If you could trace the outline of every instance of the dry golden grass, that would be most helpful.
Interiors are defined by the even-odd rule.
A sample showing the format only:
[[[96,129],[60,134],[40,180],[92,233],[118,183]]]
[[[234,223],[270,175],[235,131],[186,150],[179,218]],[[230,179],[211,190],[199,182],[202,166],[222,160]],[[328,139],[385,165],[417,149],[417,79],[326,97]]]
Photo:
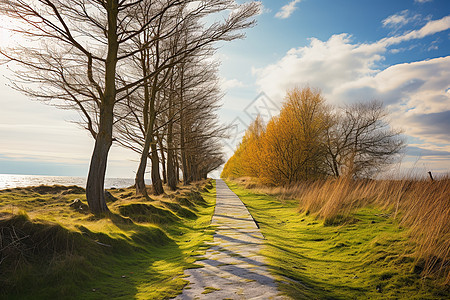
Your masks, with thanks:
[[[350,214],[356,209],[369,206],[382,208],[386,211],[402,225],[409,229],[411,238],[414,244],[416,256],[424,276],[434,275],[444,279],[444,284],[450,284],[450,178],[446,177],[434,181],[422,179],[384,180],[355,180],[343,178],[339,179],[331,179],[320,181],[298,183],[288,187],[280,187],[270,188],[259,185],[249,178],[244,178],[239,181],[249,188],[254,188],[265,193],[278,196],[283,199],[299,199],[299,209],[316,215],[325,219],[325,223],[333,223],[336,219],[345,221]]]

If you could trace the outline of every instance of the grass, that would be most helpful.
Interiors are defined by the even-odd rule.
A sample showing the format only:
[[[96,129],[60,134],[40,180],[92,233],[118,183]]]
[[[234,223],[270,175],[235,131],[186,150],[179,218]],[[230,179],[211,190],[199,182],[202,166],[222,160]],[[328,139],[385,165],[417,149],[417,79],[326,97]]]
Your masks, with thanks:
[[[205,287],[203,292],[201,293],[203,294],[207,294],[211,293],[215,291],[220,291],[221,289],[213,287],[208,286],[206,287]]]
[[[305,210],[299,213],[299,201],[283,199],[260,192],[250,191],[233,182],[228,182],[229,187],[240,197],[258,223],[267,243],[261,253],[266,256],[272,271],[280,282],[280,290],[295,299],[447,299],[449,288],[438,284],[433,279],[421,277],[421,268],[414,256],[414,248],[409,237],[409,231],[383,209],[373,206],[355,208],[351,213],[338,217],[326,219]]]
[[[357,210],[364,207],[377,207],[389,213],[391,217],[397,220],[399,224],[408,228],[408,236],[414,244],[414,255],[421,268],[421,275],[425,277],[432,277],[444,285],[450,285],[450,179],[445,177],[435,181],[423,180],[349,180],[345,178],[310,182],[301,182],[289,187],[269,188],[258,188],[259,191],[278,196],[284,199],[298,199],[300,211],[311,213],[324,219],[325,223],[344,222]],[[244,182],[249,182],[248,178]]]
[[[188,282],[184,278],[184,269],[195,267],[196,256],[203,254],[206,247],[204,242],[213,238],[209,226],[215,203],[215,182],[189,187],[154,198],[150,202],[135,195],[133,189],[110,189],[109,206],[111,213],[107,218],[98,219],[83,209],[68,206],[76,199],[85,202],[84,190],[76,187],[40,187],[12,189],[0,191],[0,298],[16,299],[165,299],[176,296]]]

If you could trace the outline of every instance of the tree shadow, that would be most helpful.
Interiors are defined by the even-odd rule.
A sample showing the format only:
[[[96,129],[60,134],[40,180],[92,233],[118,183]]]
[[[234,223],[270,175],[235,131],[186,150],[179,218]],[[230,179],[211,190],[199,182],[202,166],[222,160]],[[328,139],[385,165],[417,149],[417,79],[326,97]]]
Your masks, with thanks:
[[[82,233],[92,239],[102,250],[103,254],[96,263],[101,266],[101,270],[91,285],[95,290],[95,295],[99,298],[113,297],[138,298],[139,294],[152,286],[155,290],[155,282],[165,282],[183,274],[178,271],[169,271],[171,270],[187,268],[189,264],[179,245],[160,228],[148,223],[139,224],[127,217],[111,212],[108,217],[114,225],[125,233],[119,233],[112,235],[91,231],[85,227],[78,227]],[[183,288],[184,283],[177,288]]]

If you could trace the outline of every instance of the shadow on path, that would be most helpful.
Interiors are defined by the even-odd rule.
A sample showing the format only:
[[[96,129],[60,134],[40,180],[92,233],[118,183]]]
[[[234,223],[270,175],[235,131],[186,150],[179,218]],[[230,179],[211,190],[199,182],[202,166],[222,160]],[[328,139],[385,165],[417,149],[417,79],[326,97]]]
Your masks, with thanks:
[[[206,252],[204,259],[197,262],[204,268],[190,269],[185,272],[190,283],[176,299],[290,299],[284,296],[280,296],[275,282],[266,265],[263,256],[259,254],[264,241],[263,237],[244,204],[228,187],[223,181],[218,179],[216,183],[217,195],[215,212],[211,223],[215,228],[214,238],[210,248]]]

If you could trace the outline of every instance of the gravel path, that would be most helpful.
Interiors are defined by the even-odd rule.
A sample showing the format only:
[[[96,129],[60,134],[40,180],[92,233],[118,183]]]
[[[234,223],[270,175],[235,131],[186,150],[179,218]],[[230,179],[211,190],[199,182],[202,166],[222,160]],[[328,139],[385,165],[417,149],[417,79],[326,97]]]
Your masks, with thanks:
[[[217,196],[215,212],[211,222],[216,228],[212,245],[206,252],[204,259],[198,262],[205,268],[190,269],[185,272],[190,283],[176,299],[290,299],[279,295],[275,282],[264,263],[264,258],[258,254],[262,246],[264,238],[260,232],[244,204],[228,187],[224,181],[218,179],[216,182]]]

